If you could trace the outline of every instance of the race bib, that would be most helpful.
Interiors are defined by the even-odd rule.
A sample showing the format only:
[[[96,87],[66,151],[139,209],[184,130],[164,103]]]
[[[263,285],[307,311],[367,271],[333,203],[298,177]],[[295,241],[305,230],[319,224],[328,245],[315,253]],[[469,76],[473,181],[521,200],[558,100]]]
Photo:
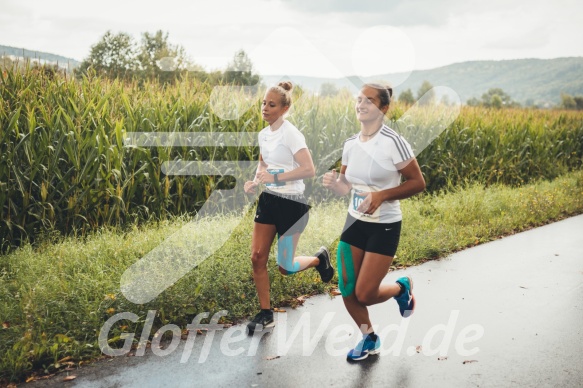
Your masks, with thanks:
[[[370,192],[356,189],[352,189],[350,212],[354,217],[363,221],[370,222],[379,222],[380,218],[380,206],[371,214],[366,214],[361,212],[357,210],[362,203],[366,198]]]
[[[284,172],[284,169],[280,168],[281,169],[267,169],[267,172],[271,174],[280,174]],[[277,187],[284,186],[285,184],[285,182],[280,182],[276,183],[266,183],[265,186],[268,187]]]

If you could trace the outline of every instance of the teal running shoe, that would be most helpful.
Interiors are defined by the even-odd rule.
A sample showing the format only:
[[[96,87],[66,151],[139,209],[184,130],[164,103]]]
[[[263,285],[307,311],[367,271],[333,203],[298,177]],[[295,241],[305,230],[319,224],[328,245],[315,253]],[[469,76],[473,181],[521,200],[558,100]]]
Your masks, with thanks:
[[[353,361],[357,361],[365,359],[372,354],[378,354],[380,351],[380,339],[377,334],[377,341],[373,341],[368,334],[364,334],[362,340],[358,343],[356,347],[348,352],[347,356],[347,360]]]
[[[405,318],[409,317],[413,313],[415,306],[415,299],[412,293],[413,285],[413,280],[409,277],[400,277],[396,282],[403,286],[403,291],[401,295],[395,298],[399,306],[399,310],[401,315]]]

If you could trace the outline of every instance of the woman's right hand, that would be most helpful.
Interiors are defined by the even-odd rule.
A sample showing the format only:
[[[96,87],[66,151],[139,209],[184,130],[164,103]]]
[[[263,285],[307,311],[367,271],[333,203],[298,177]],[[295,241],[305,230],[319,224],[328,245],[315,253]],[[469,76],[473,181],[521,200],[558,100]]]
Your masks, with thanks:
[[[255,193],[255,189],[258,185],[259,184],[254,181],[246,181],[244,185],[244,189],[245,193],[249,194],[253,194]]]
[[[333,189],[337,182],[337,174],[335,169],[331,170],[333,171],[326,172],[323,176],[323,186],[330,189]]]

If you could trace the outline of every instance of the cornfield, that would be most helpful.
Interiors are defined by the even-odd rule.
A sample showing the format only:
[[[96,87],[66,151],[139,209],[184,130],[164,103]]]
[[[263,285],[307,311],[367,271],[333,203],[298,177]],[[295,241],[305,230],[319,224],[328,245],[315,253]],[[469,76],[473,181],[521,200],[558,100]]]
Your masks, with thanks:
[[[260,113],[261,90],[235,92],[236,98],[223,104],[238,109],[238,114],[227,121],[209,103],[213,91],[211,85],[187,78],[168,88],[155,83],[141,85],[92,77],[76,80],[28,69],[24,71],[3,71],[0,82],[0,250],[5,251],[48,231],[82,235],[101,226],[122,225],[197,211],[215,188],[233,188],[233,179],[228,177],[228,172],[211,176],[164,175],[161,164],[170,161],[256,161],[259,153],[256,146],[229,146],[220,143],[220,135],[226,132],[256,132],[265,126]],[[417,157],[431,192],[448,189],[467,182],[477,182],[487,185],[497,183],[520,185],[535,179],[552,179],[568,171],[581,168],[583,153],[583,114],[576,112],[508,109],[497,110],[463,107],[460,116]],[[341,95],[325,98],[298,93],[289,118],[304,134],[320,175],[339,163],[343,141],[358,130],[351,96]],[[126,142],[129,132],[167,133],[206,132],[216,140],[217,146],[166,145],[146,147]],[[397,131],[403,123],[399,120],[407,108],[394,103],[389,114]],[[308,190],[321,199],[324,195],[318,177],[307,182]]]

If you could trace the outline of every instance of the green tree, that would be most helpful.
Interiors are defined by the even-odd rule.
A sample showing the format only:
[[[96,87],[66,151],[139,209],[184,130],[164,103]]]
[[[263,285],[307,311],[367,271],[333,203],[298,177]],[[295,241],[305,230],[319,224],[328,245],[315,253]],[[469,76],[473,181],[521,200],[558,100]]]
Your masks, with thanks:
[[[479,106],[480,104],[480,100],[479,100],[475,97],[473,97],[467,100],[467,105],[470,106]]]
[[[235,53],[233,60],[228,65],[225,72],[224,77],[226,83],[237,85],[248,86],[257,85],[260,80],[260,76],[254,73],[253,65],[250,59],[244,50],[240,50]]]
[[[574,99],[571,95],[565,93],[561,93],[561,107],[565,109],[575,109],[576,107],[576,103]]]
[[[434,103],[436,96],[435,97],[435,92],[433,89],[433,85],[428,81],[424,81],[421,86],[418,90],[417,95],[417,100],[419,101],[420,105],[428,105]]]
[[[440,103],[443,105],[449,106],[453,104],[452,103],[450,99],[449,95],[445,94],[441,97]]]
[[[486,107],[502,108],[503,107],[516,107],[520,105],[517,102],[513,101],[511,97],[500,88],[492,88],[482,95],[481,104]]]
[[[157,79],[165,83],[172,82],[182,73],[188,70],[199,69],[187,57],[185,50],[182,46],[169,43],[169,34],[159,30],[153,34],[146,32],[142,34],[142,38],[137,57],[140,65],[140,69],[144,78]]]
[[[533,98],[529,98],[525,101],[524,105],[527,107],[532,108],[538,108],[537,104],[536,104],[534,99]]]
[[[322,97],[333,97],[337,95],[339,91],[338,90],[338,89],[334,83],[326,82],[320,86],[320,91],[319,95]]]
[[[576,104],[576,109],[579,110],[583,110],[583,96],[576,96],[575,95],[574,100]]]
[[[497,94],[494,94],[491,98],[489,103],[491,107],[498,109],[502,108],[503,106],[503,101],[501,97]]]
[[[90,54],[81,64],[78,73],[85,75],[90,67],[98,74],[102,74],[112,78],[122,78],[127,79],[132,77],[138,69],[139,63],[137,59],[135,44],[134,40],[129,34],[121,32],[115,35],[111,31],[107,31],[100,41],[91,47]]]
[[[409,89],[405,90],[400,93],[398,98],[399,102],[400,102],[407,105],[412,105],[415,103],[415,99],[412,91],[409,87]]]

